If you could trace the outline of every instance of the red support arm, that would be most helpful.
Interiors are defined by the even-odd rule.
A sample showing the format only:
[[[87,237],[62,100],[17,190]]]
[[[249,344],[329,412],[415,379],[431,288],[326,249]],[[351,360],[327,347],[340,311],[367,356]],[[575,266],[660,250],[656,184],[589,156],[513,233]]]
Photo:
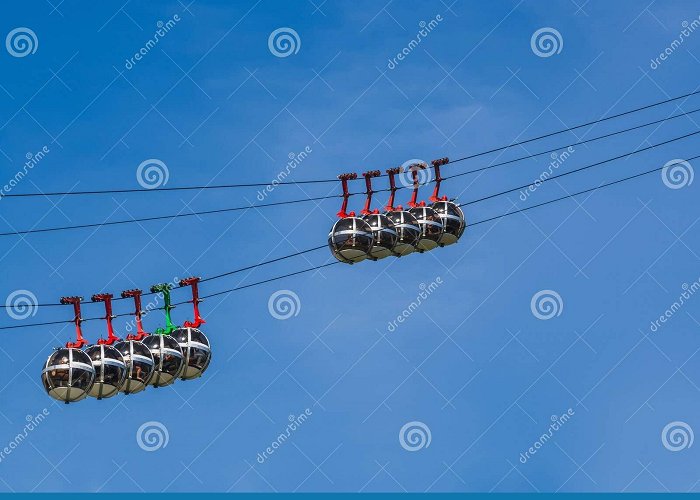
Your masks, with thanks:
[[[337,214],[339,218],[354,217],[355,213],[353,212],[347,213],[347,207],[350,194],[348,190],[348,180],[353,180],[357,178],[357,173],[346,173],[338,176],[338,179],[341,180],[343,192],[343,201],[341,209]]]
[[[89,343],[83,338],[81,325],[82,321],[81,312],[81,305],[82,297],[74,296],[68,297],[60,297],[60,304],[72,304],[74,309],[74,321],[76,329],[76,342],[70,342],[66,343],[66,347],[80,349]]]
[[[397,188],[395,182],[395,175],[401,172],[401,167],[397,167],[385,170],[389,177],[390,193],[388,201],[385,210],[388,212],[395,210],[394,203],[395,199],[395,195]]]
[[[130,290],[126,290],[121,293],[121,298],[127,298],[131,297],[134,299],[135,309],[134,313],[136,325],[136,335],[128,334],[126,338],[128,340],[142,341],[149,334],[144,331],[142,323],[142,309],[141,300],[142,290],[138,289],[132,289]]]
[[[367,198],[364,207],[361,212],[362,214],[367,215],[372,213],[371,206],[372,200],[372,196],[374,192],[372,189],[372,183],[371,179],[375,177],[379,177],[381,174],[379,170],[375,170],[373,171],[369,171],[362,174],[364,176],[366,185],[366,192]],[[378,213],[378,209],[373,212]]]
[[[108,293],[101,294],[96,294],[91,297],[92,302],[104,302],[106,314],[104,318],[107,322],[108,338],[104,339],[100,338],[97,344],[104,345],[111,345],[120,340],[114,333],[112,322],[114,316],[112,312],[112,301],[113,295]]]
[[[420,185],[419,181],[418,176],[420,170],[425,169],[425,165],[420,163],[417,163],[410,165],[409,170],[411,171],[413,183],[413,190],[411,198],[408,204],[411,207],[415,207],[424,204],[424,202],[417,202],[417,198],[419,186]]]
[[[194,312],[194,321],[184,321],[183,326],[187,328],[198,328],[206,322],[200,315],[198,304],[203,301],[199,297],[198,289],[199,277],[192,277],[180,280],[180,287],[190,286],[192,293],[192,301]]]
[[[440,166],[444,165],[450,162],[449,161],[448,157],[437,159],[431,162],[434,168],[435,172],[435,187],[432,195],[429,200],[433,202],[441,201],[445,201],[448,199],[447,196],[439,197],[440,184],[443,179],[440,172]]]

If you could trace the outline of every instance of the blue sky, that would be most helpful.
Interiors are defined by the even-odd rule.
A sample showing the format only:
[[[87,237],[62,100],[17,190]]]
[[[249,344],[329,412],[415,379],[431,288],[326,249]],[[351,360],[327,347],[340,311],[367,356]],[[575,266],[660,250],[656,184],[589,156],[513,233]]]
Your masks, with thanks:
[[[215,358],[204,378],[132,396],[65,406],[52,402],[39,386],[40,366],[53,347],[71,339],[71,325],[5,330],[0,345],[0,449],[22,432],[26,415],[49,414],[0,464],[2,491],[697,491],[699,448],[662,440],[666,426],[698,430],[700,298],[692,296],[656,332],[650,327],[700,276],[697,182],[672,190],[656,175],[467,230],[459,245],[408,258],[333,267],[210,299],[201,306]],[[3,179],[12,179],[32,152],[49,151],[13,190],[17,193],[140,187],[135,173],[143,161],[156,158],[168,166],[168,186],[272,181],[285,167],[289,154],[309,150],[292,179],[332,178],[340,172],[387,168],[415,158],[459,157],[696,90],[700,33],[694,31],[654,70],[651,64],[700,13],[695,2],[597,2],[351,2],[127,2],[67,3],[38,0],[7,5],[1,24],[3,37],[19,26],[33,31],[36,51],[19,58],[0,50],[0,159]],[[340,204],[328,201],[209,216],[2,239],[2,300],[17,290],[30,290],[40,302],[54,302],[62,295],[114,292],[191,275],[208,276],[324,243]],[[256,189],[0,200],[0,232],[241,206],[256,201]],[[523,203],[516,193],[467,206],[466,217],[472,222],[699,154],[695,137],[543,185]],[[697,97],[604,124],[447,167],[460,172],[700,107]],[[696,116],[576,148],[558,173],[697,130]],[[442,191],[465,202],[532,181],[549,167],[548,155],[444,183]],[[331,261],[324,250],[202,285],[205,295]],[[151,452],[138,447],[138,429],[149,421],[167,428],[168,445]],[[338,185],[275,188],[268,201],[338,194]],[[280,289],[295,293],[297,314],[284,321],[272,316],[267,301]],[[279,27],[296,31],[298,52],[277,58],[267,40]],[[559,314],[542,321],[531,310],[531,299],[540,291],[557,292]],[[411,421],[430,431],[430,441],[414,452],[401,447],[400,430]],[[539,57],[530,42],[540,28],[557,31],[559,51]],[[307,408],[309,417],[263,464],[256,458]],[[393,70],[388,63],[437,15],[443,20]],[[572,416],[524,464],[519,458],[570,408]],[[442,282],[394,332],[388,327],[430,283]],[[130,69],[128,61],[175,15],[180,20]],[[41,308],[24,323],[70,319],[68,308]],[[102,322],[88,322],[84,332],[92,341],[104,333]],[[144,320],[149,331],[162,323],[156,313]],[[177,322],[191,317],[184,305],[173,312]],[[100,306],[85,305],[85,316],[100,315]],[[2,326],[19,322],[3,312]],[[131,309],[123,302],[115,305],[117,314]]]

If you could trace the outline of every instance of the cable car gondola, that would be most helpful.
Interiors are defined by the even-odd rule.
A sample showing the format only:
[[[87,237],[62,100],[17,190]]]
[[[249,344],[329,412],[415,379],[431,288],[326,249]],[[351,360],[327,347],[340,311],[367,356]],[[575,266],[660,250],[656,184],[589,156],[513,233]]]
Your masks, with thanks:
[[[413,180],[413,191],[411,199],[409,202],[410,207],[409,212],[416,218],[420,231],[420,235],[416,247],[420,253],[431,250],[437,247],[444,232],[443,224],[441,219],[432,207],[426,206],[425,201],[417,202],[417,196],[420,183],[418,177],[419,170],[426,168],[426,164],[417,163],[410,166]]]
[[[166,323],[165,328],[158,328],[155,332],[144,339],[143,343],[151,352],[154,362],[154,372],[148,383],[156,388],[171,385],[179,375],[183,365],[183,354],[177,340],[171,335],[178,327],[171,322],[171,313],[172,308],[170,294],[172,286],[167,283],[151,286],[151,292],[163,294]]]
[[[442,179],[439,167],[446,164],[450,161],[447,157],[432,161],[435,172],[436,182],[433,194],[430,198],[433,203],[431,206],[441,220],[444,230],[437,243],[442,247],[456,243],[462,235],[466,227],[465,217],[463,212],[460,207],[446,196],[439,197],[440,184]]]
[[[363,261],[368,258],[373,247],[374,241],[372,230],[368,223],[361,218],[355,216],[354,212],[346,213],[349,195],[347,184],[348,179],[357,179],[357,174],[351,173],[338,176],[342,183],[343,193],[343,203],[341,209],[338,213],[339,220],[333,226],[328,237],[328,244],[333,256],[341,262],[351,264]]]
[[[190,380],[200,377],[208,367],[211,361],[212,354],[209,341],[199,327],[206,322],[200,315],[198,305],[201,301],[198,292],[198,284],[201,278],[195,277],[180,280],[180,287],[190,286],[192,290],[192,301],[194,312],[194,320],[184,322],[182,327],[175,329],[171,335],[178,343],[183,355],[183,367],[179,376],[183,380]]]
[[[390,193],[385,214],[394,226],[397,236],[397,240],[392,250],[393,254],[398,257],[408,255],[415,252],[420,235],[420,228],[416,219],[409,211],[403,210],[403,206],[394,207],[395,193],[397,189],[395,182],[395,175],[401,172],[401,167],[386,170],[389,178],[390,188]]]
[[[91,359],[82,349],[88,342],[82,336],[81,324],[82,320],[80,310],[81,297],[62,297],[60,300],[61,304],[72,304],[74,308],[74,321],[76,328],[76,342],[68,342],[64,347],[58,348],[49,356],[44,365],[41,376],[43,386],[49,396],[66,404],[79,401],[86,398],[92,387],[95,379],[95,371]]]
[[[89,346],[85,351],[92,361],[95,372],[95,381],[88,395],[99,400],[111,397],[117,394],[125,382],[127,370],[123,357],[119,350],[112,345],[120,340],[114,333],[112,322],[113,317],[111,301],[113,296],[106,293],[93,295],[91,299],[94,302],[104,302],[105,306],[108,335],[107,339],[99,339],[97,344]]]
[[[138,393],[144,390],[148,384],[154,372],[154,360],[150,350],[142,342],[149,334],[143,330],[142,320],[141,299],[142,291],[139,289],[125,290],[121,294],[121,298],[133,298],[135,306],[134,317],[135,315],[136,334],[128,334],[125,340],[121,340],[113,345],[122,354],[126,367],[126,379],[120,390],[126,395]]]
[[[367,196],[364,208],[361,212],[365,221],[369,224],[373,235],[373,245],[371,249],[369,257],[373,260],[382,259],[393,255],[393,250],[398,240],[398,236],[394,224],[388,216],[382,213],[377,209],[371,209],[372,197],[373,193],[371,179],[380,176],[380,170],[376,170],[366,172],[362,174],[365,178]]]

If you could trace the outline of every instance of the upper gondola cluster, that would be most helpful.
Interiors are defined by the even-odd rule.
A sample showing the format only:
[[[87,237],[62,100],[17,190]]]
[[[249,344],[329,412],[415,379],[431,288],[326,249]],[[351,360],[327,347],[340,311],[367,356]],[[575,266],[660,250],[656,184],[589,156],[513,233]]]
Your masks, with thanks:
[[[342,183],[343,195],[343,203],[338,215],[339,219],[334,225],[328,237],[328,245],[333,255],[341,262],[351,264],[367,259],[376,260],[392,256],[400,257],[416,252],[422,253],[436,248],[456,243],[462,235],[466,226],[464,215],[460,207],[446,196],[440,197],[439,192],[441,182],[440,167],[448,163],[448,157],[432,161],[435,172],[435,189],[430,199],[431,205],[417,201],[420,170],[426,168],[426,164],[413,164],[409,168],[412,175],[413,189],[408,211],[401,206],[394,206],[396,188],[395,175],[401,172],[401,168],[393,168],[386,171],[389,178],[389,199],[384,213],[371,208],[373,191],[371,179],[381,175],[378,170],[363,173],[366,185],[366,201],[359,218],[354,212],[347,212],[347,206],[350,195],[348,188],[348,180],[357,179],[357,174],[353,173],[343,174],[338,177]]]
[[[145,333],[142,325],[141,290],[135,289],[122,292],[122,298],[134,298],[136,334],[130,334],[123,340],[115,335],[112,323],[112,294],[97,294],[92,296],[92,302],[103,302],[105,306],[108,337],[88,346],[82,332],[81,297],[61,297],[61,304],[73,304],[75,314],[76,340],[56,349],[45,362],[41,376],[44,389],[53,398],[66,403],[77,402],[89,396],[99,399],[110,398],[119,393],[131,394],[141,392],[149,385],[160,387],[170,385],[178,378],[188,380],[200,377],[208,367],[211,360],[211,349],[208,339],[199,329],[204,320],[199,313],[198,277],[180,280],[180,286],[190,286],[192,291],[192,303],[194,307],[194,321],[185,321],[181,327],[172,324],[170,311],[174,308],[170,298],[171,284],[154,285],[150,292],[163,294],[166,323],[165,328],[159,328],[152,334]]]

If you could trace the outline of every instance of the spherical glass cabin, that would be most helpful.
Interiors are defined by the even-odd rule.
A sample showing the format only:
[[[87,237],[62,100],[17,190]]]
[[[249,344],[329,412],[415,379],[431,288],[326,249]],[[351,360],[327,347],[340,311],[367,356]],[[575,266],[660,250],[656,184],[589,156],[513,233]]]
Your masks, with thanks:
[[[417,206],[410,209],[410,213],[414,215],[420,228],[420,235],[417,247],[417,251],[422,252],[431,250],[437,247],[439,241],[443,234],[443,225],[441,220],[437,213],[430,207],[424,206]]]
[[[179,375],[182,380],[190,380],[201,376],[208,367],[210,363],[212,354],[209,341],[202,331],[196,328],[186,327],[182,327],[175,330],[171,335],[178,343],[182,351],[184,357],[182,370]]]
[[[47,358],[42,373],[42,381],[45,391],[54,399],[67,403],[76,402],[86,398],[93,385],[95,377],[95,371],[90,358],[83,350],[72,348],[59,348]]]
[[[462,235],[466,227],[465,217],[463,212],[459,206],[451,201],[444,200],[435,202],[432,207],[440,218],[444,228],[444,231],[438,243],[441,246],[451,245],[457,242]]]
[[[149,349],[153,357],[154,363],[154,372],[148,384],[157,387],[163,387],[172,384],[179,375],[183,365],[183,354],[177,341],[171,335],[151,334],[143,340],[143,344]]]
[[[373,245],[370,251],[370,258],[377,260],[393,255],[393,250],[398,240],[398,235],[394,224],[386,215],[378,213],[372,213],[364,216],[363,218],[369,225],[373,234]]]
[[[127,373],[127,368],[122,355],[115,347],[108,345],[98,345],[89,346],[84,352],[90,357],[95,371],[95,380],[88,395],[99,399],[108,398],[117,394],[125,382]]]
[[[122,354],[126,368],[126,379],[120,390],[127,395],[137,393],[143,391],[148,384],[153,374],[154,368],[154,360],[150,350],[142,342],[133,340],[126,340],[115,343],[114,347]]]
[[[328,244],[331,251],[338,260],[344,263],[352,264],[366,259],[369,255],[373,246],[373,233],[368,223],[362,219],[357,217],[346,217],[338,220],[334,225],[328,237]]]
[[[385,213],[386,215],[393,224],[397,234],[397,241],[392,251],[398,257],[410,254],[416,251],[416,247],[420,237],[421,231],[417,221],[413,214],[407,211],[401,210],[396,210]]]

